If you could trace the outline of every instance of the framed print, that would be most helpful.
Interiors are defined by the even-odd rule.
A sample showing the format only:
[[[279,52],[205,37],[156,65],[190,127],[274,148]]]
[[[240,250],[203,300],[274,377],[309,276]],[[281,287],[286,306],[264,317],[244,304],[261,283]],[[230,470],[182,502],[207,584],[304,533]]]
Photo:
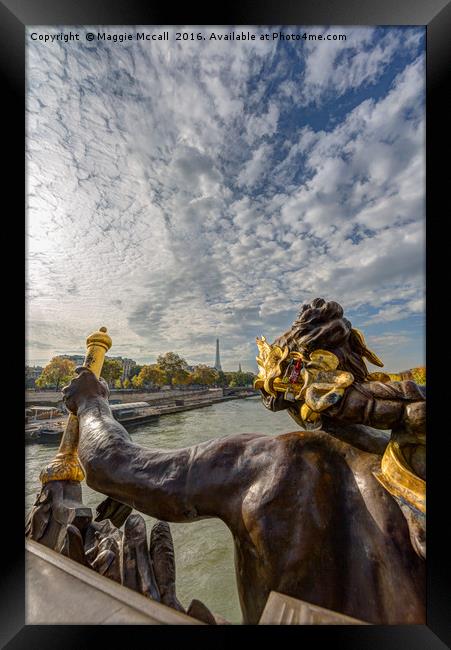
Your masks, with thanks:
[[[8,92],[8,162],[16,178],[25,178],[25,234],[25,364],[26,368],[25,495],[27,570],[24,565],[22,515],[23,438],[14,435],[17,478],[8,479],[7,560],[4,571],[3,644],[8,648],[95,644],[112,624],[119,639],[130,624],[141,635],[151,623],[163,642],[175,635],[200,637],[199,626],[228,639],[260,633],[299,641],[320,639],[349,648],[443,648],[450,642],[442,505],[446,476],[443,427],[446,379],[439,379],[446,347],[444,299],[430,294],[442,286],[445,241],[435,216],[447,186],[437,154],[447,118],[442,84],[449,61],[450,8],[443,0],[420,7],[321,3],[302,7],[222,8],[202,14],[196,6],[171,17],[166,8],[76,3],[18,3],[2,2],[2,67]],[[25,107],[25,170],[18,142]],[[426,428],[438,432],[426,443]],[[426,535],[426,461],[428,466]]]

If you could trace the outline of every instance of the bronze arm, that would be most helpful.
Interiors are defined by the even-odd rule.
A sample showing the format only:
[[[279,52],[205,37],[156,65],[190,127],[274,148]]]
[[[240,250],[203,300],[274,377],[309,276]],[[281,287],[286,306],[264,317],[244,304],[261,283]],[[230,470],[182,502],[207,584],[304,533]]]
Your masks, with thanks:
[[[249,434],[223,437],[187,448],[172,450],[158,450],[142,447],[132,442],[129,435],[122,425],[113,418],[107,401],[104,397],[99,396],[88,399],[78,411],[80,430],[79,457],[86,473],[87,484],[92,488],[148,515],[170,522],[187,522],[216,515],[230,525],[240,511],[238,504],[252,474],[241,471],[246,462],[252,463],[251,455],[246,448],[246,442],[253,438],[260,438],[260,434]]]

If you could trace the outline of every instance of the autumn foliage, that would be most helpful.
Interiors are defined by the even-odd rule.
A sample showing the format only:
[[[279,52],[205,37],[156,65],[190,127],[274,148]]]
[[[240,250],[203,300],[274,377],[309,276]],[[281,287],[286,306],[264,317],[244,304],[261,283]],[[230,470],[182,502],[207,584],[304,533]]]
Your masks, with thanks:
[[[75,372],[76,365],[73,361],[58,356],[51,359],[51,361],[46,365],[41,374],[36,380],[35,385],[40,388],[54,388],[57,390],[62,386],[67,385],[75,375],[74,370]]]
[[[417,367],[404,371],[397,373],[393,373],[389,374],[391,381],[398,381],[411,380],[420,385],[426,385],[426,366]]]

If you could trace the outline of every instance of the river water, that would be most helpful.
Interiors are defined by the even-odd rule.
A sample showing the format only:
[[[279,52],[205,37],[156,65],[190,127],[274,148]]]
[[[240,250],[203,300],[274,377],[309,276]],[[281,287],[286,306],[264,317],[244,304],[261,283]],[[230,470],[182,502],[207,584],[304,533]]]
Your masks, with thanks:
[[[187,524],[170,524],[174,544],[176,563],[176,588],[179,599],[186,608],[194,597],[201,600],[212,610],[233,623],[241,623],[241,614],[235,580],[233,543],[231,534],[223,522],[218,519],[207,519]],[[253,397],[221,403],[199,409],[164,416],[153,422],[141,425],[131,430],[132,439],[137,443],[147,447],[162,448],[181,448],[204,441],[236,433],[258,433],[275,434],[296,430],[296,425],[286,412],[272,413],[263,407],[259,398]],[[26,446],[26,513],[30,509],[40,489],[39,472],[55,455],[56,447],[52,445],[31,444]],[[83,483],[83,503],[94,509],[104,497]],[[145,515],[148,535],[155,520]]]

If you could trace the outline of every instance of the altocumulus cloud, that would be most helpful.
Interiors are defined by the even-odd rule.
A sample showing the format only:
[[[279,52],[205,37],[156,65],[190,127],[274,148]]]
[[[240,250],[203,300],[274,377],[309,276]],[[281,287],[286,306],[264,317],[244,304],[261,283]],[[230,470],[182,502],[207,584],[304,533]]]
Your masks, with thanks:
[[[389,370],[401,369],[423,362],[424,222],[424,32],[423,28],[298,28],[300,33],[347,33],[347,41],[175,42],[102,42],[28,42],[27,95],[28,273],[28,358],[32,362],[59,352],[81,351],[86,334],[103,323],[110,327],[116,353],[147,361],[172,348],[192,362],[213,362],[215,336],[220,336],[224,368],[255,367],[255,336],[263,333],[271,340],[290,324],[301,302],[319,295],[342,302],[354,325],[366,328],[368,341],[384,359]],[[111,33],[134,30],[129,26],[105,29]],[[259,35],[266,29],[248,28]]]

